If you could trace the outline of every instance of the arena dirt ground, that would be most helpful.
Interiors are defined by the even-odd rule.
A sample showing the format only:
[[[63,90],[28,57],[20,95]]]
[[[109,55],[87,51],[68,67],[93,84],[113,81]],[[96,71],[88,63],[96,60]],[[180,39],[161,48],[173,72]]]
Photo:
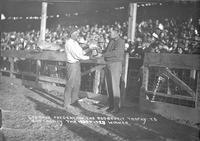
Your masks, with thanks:
[[[80,100],[78,105],[75,105],[73,109],[66,110],[62,109],[63,99],[63,94],[55,91],[46,92],[37,90],[32,88],[27,88],[16,82],[2,77],[0,83],[0,106],[3,111],[3,125],[0,131],[1,133],[1,140],[12,141],[86,141],[123,141],[127,140],[134,141],[198,141],[198,129],[194,127],[176,122],[151,113],[145,113],[138,110],[137,106],[127,107],[123,108],[120,113],[113,115],[105,112],[106,104],[106,100],[102,96],[92,99],[84,98]]]

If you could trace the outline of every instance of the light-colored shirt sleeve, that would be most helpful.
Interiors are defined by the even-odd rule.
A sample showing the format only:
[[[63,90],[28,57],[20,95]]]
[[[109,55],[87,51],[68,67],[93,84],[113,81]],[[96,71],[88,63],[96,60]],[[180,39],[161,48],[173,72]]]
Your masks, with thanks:
[[[66,51],[68,61],[73,63],[74,62],[81,60],[88,60],[89,58],[90,57],[85,55],[84,56],[85,52],[77,42],[71,39],[71,40],[66,41],[65,48],[65,53]]]

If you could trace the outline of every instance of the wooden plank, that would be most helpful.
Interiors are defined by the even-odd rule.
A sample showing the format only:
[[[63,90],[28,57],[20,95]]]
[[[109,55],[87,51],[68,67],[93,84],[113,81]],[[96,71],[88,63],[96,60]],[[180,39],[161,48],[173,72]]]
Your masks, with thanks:
[[[32,51],[26,50],[27,51],[23,50],[21,51],[11,50],[6,50],[2,51],[2,52],[1,56],[6,57],[14,57],[21,58],[32,59],[36,60],[40,59],[43,60],[58,61],[66,61],[66,57],[64,52],[50,51],[43,51],[39,52],[35,50],[30,50]]]
[[[47,64],[48,67],[55,67],[56,65],[57,68],[66,69],[66,66],[61,66],[57,65]]]
[[[51,83],[57,83],[62,84],[66,84],[66,80],[64,79],[51,77],[45,76],[39,76],[38,80],[39,78],[39,81],[43,81]]]
[[[45,76],[38,76],[38,80],[43,81],[55,83],[65,84],[66,82],[66,80],[64,79],[51,77]],[[97,66],[92,68],[86,71],[81,74],[82,76],[95,71],[95,70],[99,70],[103,68],[104,67],[106,66],[104,65],[99,65]],[[37,77],[37,74],[26,72],[21,73],[27,76],[32,76]]]
[[[39,80],[40,71],[41,67],[41,62],[42,61],[38,60],[36,62],[36,79],[37,83]]]
[[[9,70],[5,70],[1,69],[0,72],[2,73],[3,72],[10,73],[12,72]],[[22,74],[20,72],[14,71],[11,73],[15,74]]]
[[[200,70],[200,55],[182,54],[167,54],[163,53],[159,54],[153,53],[146,53],[145,56],[144,61],[144,65],[147,66],[154,66],[165,67],[174,68],[187,69]]]
[[[102,70],[98,69],[95,71],[95,76],[93,84],[93,92],[96,94],[100,93],[99,92],[100,79],[101,71]]]
[[[128,27],[128,39],[133,42],[134,42],[135,38],[136,28],[137,22],[136,24],[137,16],[137,3],[129,3],[129,15],[128,24],[129,22]],[[129,60],[129,53],[125,53],[123,65],[122,76],[122,80],[120,88],[121,88],[121,95],[120,100],[121,106],[122,108],[125,103],[126,96],[127,80],[128,76]]]
[[[82,1],[78,0],[48,0],[49,3],[67,3],[71,2],[72,4],[72,2],[77,3],[79,2],[84,4],[84,3],[88,4],[89,3],[106,4],[110,5],[109,4],[117,3],[115,4],[127,4],[131,2],[136,3],[134,2],[145,3],[157,2],[155,3],[164,2],[175,2],[174,0],[169,0],[165,1],[161,0],[100,0],[102,1],[96,0],[80,0]],[[26,0],[26,2],[44,2],[44,0]],[[8,1],[15,2],[22,2],[25,0],[10,0]],[[186,0],[189,2],[199,2],[199,0]],[[184,0],[176,0],[176,2],[180,2],[184,2]]]
[[[126,53],[124,59],[125,59],[124,62],[123,72],[124,76],[123,74],[123,78],[125,85],[125,90],[127,86],[128,70],[129,58],[129,53]]]
[[[197,84],[196,95],[195,106],[199,111],[200,109],[200,71],[198,71],[197,74]]]
[[[51,51],[39,51],[41,52],[34,50],[25,50],[27,51],[21,50],[3,50],[1,56],[4,57],[12,57],[23,58],[37,60],[41,60],[58,61],[63,61],[65,62],[67,60],[65,52]],[[89,63],[102,64],[106,64],[103,57],[97,57],[97,58],[89,60],[85,60],[79,61],[82,63]]]
[[[161,93],[155,92],[157,93],[155,93],[151,91],[147,91],[144,93],[148,94],[148,93],[156,96],[160,96],[172,98],[177,98],[178,99],[191,101],[195,101],[195,97],[191,97],[179,95],[172,95]]]
[[[128,39],[133,42],[135,40],[136,26],[137,12],[137,3],[130,3],[129,6],[129,16],[130,14],[129,19],[129,23],[128,26],[129,24],[128,29]]]
[[[195,97],[195,92],[188,86],[186,85],[188,84],[186,84],[175,75],[168,69],[166,68],[162,68],[161,71],[165,73],[164,74],[174,81],[174,82],[186,91],[193,97]]]
[[[103,69],[101,68],[105,67],[105,65],[100,65],[96,66],[86,71],[81,73],[81,77],[82,76],[95,71],[98,70]]]
[[[56,91],[60,93],[64,93],[64,91],[65,87],[57,86],[53,85],[49,83],[44,82],[40,82],[36,83],[35,81],[24,80],[26,81],[23,81],[23,85],[30,87],[35,88],[39,90],[44,90],[48,92],[49,91]],[[90,92],[84,91],[82,91],[80,90],[79,94],[79,98],[84,98],[86,97],[91,98],[96,96],[98,95]]]
[[[48,3],[46,2],[42,2],[41,17],[40,33],[40,41],[44,40],[43,41],[45,40],[46,27],[47,15],[47,9]]]
[[[25,76],[37,77],[37,74],[36,74],[32,72],[21,72],[22,75]]]
[[[144,89],[146,92],[148,89],[148,85],[149,75],[149,71],[148,67],[143,66],[143,70],[142,68],[143,72],[143,76],[142,89]]]
[[[12,57],[9,58],[10,68],[10,77],[13,78],[15,77],[13,73],[14,71],[14,58]]]

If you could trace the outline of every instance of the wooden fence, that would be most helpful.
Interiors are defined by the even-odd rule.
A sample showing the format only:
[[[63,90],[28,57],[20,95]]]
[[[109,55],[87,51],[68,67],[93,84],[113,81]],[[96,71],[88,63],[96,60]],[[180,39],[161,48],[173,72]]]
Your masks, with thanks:
[[[173,54],[161,54],[147,53],[145,55],[143,67],[142,72],[143,70],[143,80],[140,95],[140,106],[141,110],[150,111],[160,114],[168,118],[175,119],[189,120],[191,122],[196,123],[200,121],[200,55],[195,55]],[[165,86],[166,90],[159,90],[160,84],[165,82],[166,84]],[[180,77],[180,72],[183,72],[184,77]],[[178,90],[182,93],[177,94]],[[172,89],[175,88],[172,93]],[[185,72],[189,72],[190,76],[189,74]],[[189,81],[193,83],[189,83]]]
[[[55,77],[47,76],[41,74],[41,62],[44,61],[48,61],[65,62],[66,60],[66,56],[64,52],[50,51],[44,51],[40,52],[32,50],[33,51],[27,51],[29,50],[24,51],[8,50],[3,50],[5,51],[1,51],[1,57],[3,57],[8,58],[9,64],[9,69],[7,70],[1,70],[1,73],[8,73],[11,78],[15,77],[15,74],[21,75],[23,85],[33,87],[40,88],[38,89],[56,90],[62,92],[64,91],[64,88],[59,85],[54,85],[57,84],[65,85],[66,81],[64,78]],[[34,67],[35,71],[22,71],[16,72],[15,69],[15,58],[25,60],[27,59],[35,61],[35,65]],[[103,58],[97,58],[99,59],[81,61],[82,64],[87,64],[91,65],[90,69],[84,71],[81,75],[83,76],[101,69],[105,66],[105,63]],[[98,87],[96,84],[99,84],[95,81],[98,81],[98,79],[94,79],[93,91],[97,91]],[[27,77],[31,77],[33,79],[26,79]],[[85,93],[92,94],[91,92],[83,92]],[[64,68],[66,67],[64,66],[59,66]]]

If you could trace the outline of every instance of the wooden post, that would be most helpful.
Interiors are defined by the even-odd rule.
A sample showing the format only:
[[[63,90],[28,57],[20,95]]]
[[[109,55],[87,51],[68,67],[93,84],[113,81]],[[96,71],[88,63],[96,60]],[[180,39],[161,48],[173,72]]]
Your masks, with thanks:
[[[100,74],[101,70],[97,69],[95,72],[95,77],[93,83],[93,92],[94,94],[98,94],[99,92],[100,76]]]
[[[133,42],[134,42],[135,36],[136,26],[137,10],[137,3],[130,3],[129,6],[130,11],[129,12],[129,16],[130,14],[129,19],[128,34],[128,39]],[[128,71],[129,57],[129,53],[125,53],[124,64],[123,71],[123,75],[122,75],[124,83],[124,88],[122,89],[125,89],[121,91],[123,91],[122,98],[122,105],[123,107],[126,96],[127,81]]]
[[[196,70],[191,70],[190,73],[190,79],[191,77],[194,81],[196,77]]]
[[[36,60],[36,82],[40,81],[39,80],[40,71],[41,65],[41,60]]]
[[[47,2],[42,2],[41,18],[41,22],[40,33],[40,41],[44,41],[45,39],[46,26],[47,12]]]
[[[129,7],[130,7],[129,19],[128,34],[128,39],[132,42],[134,42],[135,36],[136,26],[137,10],[137,3],[130,3]],[[127,85],[128,67],[129,59],[129,55],[130,54],[126,53],[125,58],[125,74],[124,78],[125,82],[125,89]]]
[[[47,2],[42,2],[41,18],[41,22],[40,33],[40,41],[44,41],[45,40],[46,26],[47,12]],[[36,84],[38,84],[40,72],[41,64],[41,60],[36,60]]]
[[[149,75],[149,71],[148,67],[145,66],[145,68],[144,66],[142,72],[143,70],[143,76],[142,89],[143,87],[146,92],[148,89],[148,81]]]
[[[196,107],[199,111],[200,109],[200,71],[197,71],[197,87],[196,92],[195,105],[195,109]]]
[[[13,75],[14,71],[14,58],[13,57],[9,57],[10,67],[10,77],[13,78],[14,78],[14,73]]]
[[[129,8],[130,9],[129,13],[130,11],[129,16],[130,14],[129,19],[128,34],[128,39],[133,42],[135,38],[136,23],[137,13],[137,3],[130,3]]]

